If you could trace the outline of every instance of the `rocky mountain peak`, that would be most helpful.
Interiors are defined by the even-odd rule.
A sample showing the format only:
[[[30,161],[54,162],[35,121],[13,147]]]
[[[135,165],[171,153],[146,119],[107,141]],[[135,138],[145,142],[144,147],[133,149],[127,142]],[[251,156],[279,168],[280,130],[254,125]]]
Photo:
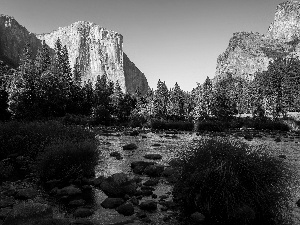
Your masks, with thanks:
[[[276,39],[280,39],[284,41],[290,41],[294,39],[296,37],[300,37],[300,2],[296,1],[287,1],[278,5],[276,9],[275,16],[274,20],[269,27],[268,31],[268,35],[272,38]]]

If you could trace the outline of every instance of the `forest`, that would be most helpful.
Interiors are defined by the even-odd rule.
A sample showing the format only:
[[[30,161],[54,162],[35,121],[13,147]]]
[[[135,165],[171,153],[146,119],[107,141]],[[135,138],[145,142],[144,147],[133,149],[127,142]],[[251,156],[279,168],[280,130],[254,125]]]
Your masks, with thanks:
[[[245,79],[233,73],[228,73],[221,79],[207,77],[203,84],[197,83],[197,87],[188,92],[182,90],[176,82],[173,88],[169,88],[160,79],[157,84],[156,90],[150,89],[143,96],[138,88],[134,93],[123,93],[118,83],[112,83],[105,74],[98,75],[96,84],[92,85],[91,81],[82,83],[80,68],[78,64],[70,68],[68,52],[66,46],[62,46],[60,39],[55,42],[55,54],[51,54],[45,42],[34,58],[27,43],[20,58],[20,66],[16,69],[12,69],[3,62],[0,62],[0,120],[41,120],[59,118],[63,118],[66,122],[95,125],[122,125],[135,127],[174,128],[191,130],[196,123],[213,125],[230,126],[221,122],[235,121],[243,114],[252,115],[252,119],[269,120],[275,121],[281,118],[286,118],[288,112],[299,112],[300,104],[300,62],[298,57],[286,58],[279,57],[270,62],[267,71],[256,72],[253,79]],[[239,125],[229,125],[232,126],[243,126],[239,120]]]

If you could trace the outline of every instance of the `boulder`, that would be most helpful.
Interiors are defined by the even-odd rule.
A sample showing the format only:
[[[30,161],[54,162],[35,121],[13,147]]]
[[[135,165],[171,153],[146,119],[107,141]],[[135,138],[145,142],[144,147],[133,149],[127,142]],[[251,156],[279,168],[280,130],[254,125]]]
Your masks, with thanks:
[[[198,212],[194,212],[196,213],[191,214],[191,216],[190,216],[192,220],[193,221],[198,224],[199,222],[200,224],[203,223],[205,221],[205,217],[202,213]]]
[[[13,208],[7,207],[5,208],[1,208],[0,211],[0,220],[3,220],[4,219],[11,213],[12,209]]]
[[[61,189],[58,189],[57,192],[58,195],[72,196],[82,194],[82,191],[78,188],[73,185],[71,185],[66,187],[65,187]]]
[[[150,179],[143,183],[143,185],[148,186],[155,186],[159,183],[159,179],[155,179],[153,178],[151,179]]]
[[[161,175],[164,170],[164,166],[162,165],[150,165],[146,167],[144,171],[145,174],[151,177],[157,177]]]
[[[103,208],[107,208],[112,209],[117,207],[123,204],[124,202],[125,201],[121,198],[109,198],[111,197],[107,198],[101,203],[101,205]]]
[[[161,175],[165,177],[169,177],[176,174],[177,172],[177,170],[171,167],[166,167],[162,173]]]
[[[48,219],[41,219],[32,224],[33,225],[71,225],[70,221],[67,219],[55,219],[52,218]]]
[[[91,215],[94,213],[93,210],[86,208],[78,208],[78,210],[77,208],[73,214],[74,217],[76,218],[80,217],[80,218],[92,216]]]
[[[110,156],[113,157],[114,157],[118,160],[122,159],[122,157],[120,153],[115,151],[115,152],[110,153]]]
[[[158,147],[162,145],[158,143],[157,143],[152,144],[153,147]]]
[[[136,144],[132,143],[128,144],[127,144],[123,146],[123,150],[134,150],[138,148]]]
[[[131,168],[132,168],[134,173],[139,174],[143,174],[146,167],[150,165],[154,165],[155,163],[153,162],[139,161],[135,161],[131,163]]]
[[[158,160],[162,159],[162,156],[159,154],[146,154],[144,157],[144,158],[154,160]]]
[[[22,224],[26,224],[28,222],[34,221],[43,218],[43,219],[52,218],[53,214],[52,207],[46,204],[45,204],[28,201],[29,202],[24,202],[14,205],[11,212],[6,218],[3,224],[4,225]]]
[[[4,208],[13,206],[15,202],[14,198],[4,198],[0,200],[0,208]]]
[[[97,177],[95,180],[94,178],[93,184],[94,186],[99,187],[102,182],[106,179],[104,176],[99,176],[101,177]]]
[[[157,209],[157,204],[156,202],[151,200],[146,200],[148,201],[143,202],[139,205],[140,207],[140,209],[148,211],[152,211]]]
[[[76,206],[81,206],[85,205],[86,201],[85,203],[85,200],[81,199],[76,199],[78,200],[73,200],[69,202],[69,206],[73,206],[78,207]]]
[[[32,188],[25,188],[27,189],[22,189],[18,190],[15,197],[18,199],[24,200],[31,199],[35,198],[38,194],[38,191]]]
[[[73,224],[70,225],[96,225],[94,223],[87,219],[81,218],[78,219],[71,223]]]
[[[124,215],[125,216],[130,216],[134,214],[134,208],[132,204],[130,203],[126,203],[122,205],[120,205],[120,206],[116,208],[116,211],[120,214]]]
[[[127,194],[131,196],[135,194],[137,186],[136,182],[135,181],[128,178],[126,174],[122,173],[117,173],[119,174],[115,174],[107,178],[101,183],[100,188],[108,197],[123,197]]]

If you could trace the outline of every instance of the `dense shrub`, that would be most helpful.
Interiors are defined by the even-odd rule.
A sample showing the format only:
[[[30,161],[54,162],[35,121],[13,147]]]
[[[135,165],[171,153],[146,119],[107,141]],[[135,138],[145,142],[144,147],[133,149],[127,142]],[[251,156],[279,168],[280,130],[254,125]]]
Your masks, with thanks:
[[[45,181],[53,179],[58,179],[64,181],[68,181],[71,179],[75,179],[79,177],[90,177],[94,175],[94,171],[96,164],[97,166],[98,158],[97,146],[93,140],[88,140],[79,142],[65,141],[59,141],[58,143],[54,143],[46,147],[44,152],[39,159],[38,167],[38,176],[40,180]]]
[[[81,115],[67,114],[65,114],[67,115],[62,118],[62,122],[67,125],[85,125],[85,126],[90,124],[91,120],[88,116]]]
[[[163,120],[153,119],[152,121],[151,119],[150,125],[152,129],[156,129],[173,130],[191,131],[192,131],[194,127],[194,125],[192,122],[184,121],[167,121]]]
[[[202,131],[213,131],[218,132],[223,131],[228,128],[228,124],[227,123],[215,120],[204,120],[202,121],[197,121],[195,124],[194,130],[197,132]]]
[[[5,158],[11,154],[25,155],[30,157],[33,159],[37,156],[39,152],[43,152],[46,146],[50,144],[51,142],[59,140],[66,140],[81,141],[94,138],[94,134],[87,130],[83,128],[75,126],[66,126],[61,123],[57,121],[37,122],[31,122],[27,123],[12,121],[4,123],[0,123],[0,143],[1,147],[0,156],[0,160]]]
[[[293,174],[285,162],[278,158],[272,157],[266,153],[264,146],[250,147],[245,143],[222,138],[207,138],[201,140],[196,146],[181,154],[181,174],[178,178],[178,182],[175,185],[173,194],[176,200],[181,204],[183,213],[191,214],[196,211],[201,212],[207,218],[208,224],[257,225],[287,224],[289,217],[284,213],[288,206],[288,200],[291,194],[289,188],[292,184]]]

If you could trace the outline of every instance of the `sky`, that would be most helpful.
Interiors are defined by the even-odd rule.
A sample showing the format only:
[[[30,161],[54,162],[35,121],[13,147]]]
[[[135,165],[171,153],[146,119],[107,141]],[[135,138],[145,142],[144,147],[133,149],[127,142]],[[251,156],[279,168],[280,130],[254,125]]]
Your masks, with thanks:
[[[122,34],[124,39],[123,48],[126,54],[145,75],[151,88],[156,89],[158,80],[165,81],[168,88],[173,88],[176,81],[184,91],[190,91],[199,83],[203,83],[207,76],[213,79],[216,69],[217,57],[226,50],[233,33],[241,31],[266,33],[270,24],[274,19],[275,11],[278,4],[285,1],[278,0],[147,0],[0,0],[0,14],[13,16],[20,24],[26,27],[28,31],[39,34],[48,33],[60,27],[67,26],[78,21],[89,21]]]

